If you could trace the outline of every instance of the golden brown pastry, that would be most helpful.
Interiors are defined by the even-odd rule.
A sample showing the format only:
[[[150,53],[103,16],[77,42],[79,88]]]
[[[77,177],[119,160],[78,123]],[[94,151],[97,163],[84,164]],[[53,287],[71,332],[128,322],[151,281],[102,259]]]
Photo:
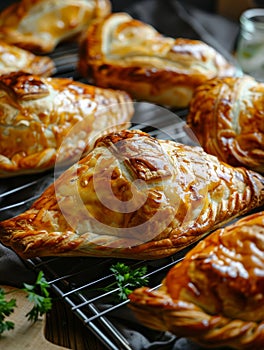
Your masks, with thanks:
[[[121,129],[128,126],[133,114],[133,103],[128,94],[122,91],[99,88],[64,78],[46,78],[21,72],[15,72],[0,76],[0,177],[7,177],[18,174],[39,172],[54,167],[55,163],[60,165],[76,161],[75,157],[80,157],[89,150],[93,143],[95,138],[107,132]]]
[[[264,212],[260,212],[244,218],[231,225],[216,231],[203,240],[185,256],[184,260],[173,267],[167,274],[159,288],[153,291],[146,287],[139,288],[130,294],[130,306],[139,320],[148,327],[164,331],[169,331],[179,336],[188,337],[209,348],[224,346],[228,346],[235,349],[264,349]]]
[[[264,178],[258,174],[243,168],[233,168],[218,161],[216,157],[208,155],[199,147],[193,147],[167,140],[158,140],[140,131],[124,130],[101,137],[96,141],[94,148],[87,156],[67,170],[43,193],[30,209],[16,217],[0,223],[0,241],[11,247],[22,257],[28,257],[56,255],[81,256],[106,256],[136,259],[156,259],[168,256],[198,240],[211,230],[246,212],[264,203]]]
[[[26,50],[20,48],[14,45],[10,45],[0,40],[0,74],[4,74],[15,71],[23,71],[28,73],[40,75],[45,76],[49,76],[55,73],[55,64],[51,58],[47,56],[38,56]]]
[[[194,132],[205,151],[234,166],[244,166],[259,172],[264,173],[264,84],[256,81],[255,79],[249,76],[233,77],[213,79],[202,84],[196,89],[190,105],[189,114],[187,118],[187,123]]]
[[[152,26],[131,18],[127,13],[113,13],[102,19],[94,21],[82,38],[79,63],[79,69],[82,75],[93,79],[96,85],[104,87],[118,88],[127,91],[137,100],[144,100],[171,107],[186,107],[190,100],[195,86],[208,79],[218,76],[233,75],[236,69],[225,60],[223,56],[203,42],[194,40],[180,38],[176,39],[162,36]]]
[[[90,23],[93,19],[107,15],[111,10],[111,2],[107,0],[21,0],[9,6],[0,13],[0,37],[7,42],[37,53],[49,53],[61,42],[80,34]]]

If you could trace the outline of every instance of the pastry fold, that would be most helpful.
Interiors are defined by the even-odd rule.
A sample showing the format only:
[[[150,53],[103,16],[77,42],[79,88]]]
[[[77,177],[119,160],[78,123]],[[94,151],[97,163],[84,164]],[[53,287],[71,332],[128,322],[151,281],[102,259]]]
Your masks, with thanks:
[[[264,84],[249,76],[242,77],[232,77],[212,79],[200,85],[195,91],[190,106],[189,113],[187,117],[187,123],[194,132],[205,151],[216,156],[223,161],[234,166],[244,166],[264,174]]]
[[[85,157],[65,171],[39,198],[28,210],[16,217],[0,222],[0,241],[12,248],[22,257],[26,258],[40,256],[79,256],[118,257],[136,259],[157,259],[171,255],[201,238],[211,231],[236,217],[264,204],[264,180],[261,175],[242,168],[233,168],[221,162],[215,157],[207,154],[199,147],[193,147],[167,140],[158,140],[139,130],[123,130],[108,134],[97,139],[94,148]]]
[[[220,76],[229,76],[235,74],[235,68],[223,56],[210,46],[201,41],[181,38],[176,39],[164,36],[157,32],[154,27],[134,19],[126,13],[113,13],[101,19],[95,20],[82,37],[81,44],[79,64],[80,73],[84,76],[94,80],[95,84],[104,87],[118,88],[127,91],[137,100],[143,100],[171,107],[184,107],[188,105],[195,87],[208,79]]]
[[[51,58],[47,56],[38,56],[26,50],[20,48],[14,45],[7,44],[6,42],[0,40],[0,74],[4,74],[15,71],[25,71],[23,72],[44,76],[49,76],[55,73],[56,69],[55,64]]]
[[[111,2],[107,0],[21,0],[9,6],[0,13],[0,38],[7,42],[36,53],[48,53],[54,50],[58,44],[66,40],[71,39],[75,36],[80,34],[83,30],[87,28],[93,19],[107,15],[111,12]]]
[[[141,323],[148,327],[164,331],[169,331],[179,336],[187,337],[208,348],[227,346],[236,349],[263,349],[264,343],[264,211],[243,218],[233,224],[217,230],[197,244],[185,257],[182,261],[174,266],[167,274],[159,288],[155,290],[145,287],[138,288],[129,295],[130,307]]]
[[[93,146],[94,140],[105,133],[122,129],[129,126],[134,110],[133,102],[127,93],[118,90],[104,89],[81,83],[65,78],[42,77],[21,72],[13,72],[8,74],[0,76],[0,177],[8,177],[14,175],[44,171],[57,165],[71,164],[78,160]]]

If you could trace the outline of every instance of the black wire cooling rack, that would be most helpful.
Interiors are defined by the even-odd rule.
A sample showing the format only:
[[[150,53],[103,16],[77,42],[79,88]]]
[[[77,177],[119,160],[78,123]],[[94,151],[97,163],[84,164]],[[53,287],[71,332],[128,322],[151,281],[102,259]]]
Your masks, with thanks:
[[[71,310],[101,341],[106,347],[112,350],[122,349],[131,350],[139,350],[132,347],[127,338],[127,332],[133,332],[134,327],[139,328],[142,336],[150,331],[137,323],[130,311],[127,307],[128,301],[117,302],[118,287],[105,293],[104,288],[115,281],[114,277],[110,270],[111,265],[116,263],[117,260],[110,258],[105,259],[91,258],[51,258],[47,259],[39,258],[27,261],[35,268],[44,270],[45,276],[54,292],[63,300],[67,303]],[[153,262],[149,261],[135,261],[120,259],[118,260],[133,268],[142,266],[146,266],[148,271],[145,276],[149,278],[149,285],[154,288],[158,287],[169,268],[181,260],[185,252],[183,251],[175,256],[165,260]],[[160,337],[160,332],[157,332],[157,337]]]
[[[187,250],[191,249],[192,246],[171,257],[155,261],[137,261],[120,259],[83,257],[79,258],[67,257],[39,258],[31,259],[27,261],[31,268],[44,271],[46,278],[55,294],[68,305],[71,310],[102,342],[109,350],[140,350],[129,342],[129,334],[134,332],[148,338],[151,332],[151,339],[158,339],[160,343],[164,337],[163,333],[151,331],[138,324],[127,306],[128,301],[116,302],[118,288],[105,293],[104,288],[116,280],[111,272],[110,267],[117,262],[122,262],[131,267],[146,266],[150,288],[157,288],[169,269],[184,257]],[[176,111],[171,111],[158,106],[146,103],[135,103],[135,115],[133,116],[131,128],[144,130],[154,137],[165,139],[172,139],[182,143],[197,144],[196,140],[186,126],[185,120],[186,110]],[[11,178],[6,181],[1,180],[0,207],[0,216],[1,220],[12,217],[28,209],[34,201],[54,179],[53,170],[42,174],[28,175]],[[55,61],[57,69],[55,76],[70,77],[75,80],[86,82],[78,74],[76,68],[78,57],[77,49],[75,45],[70,44],[66,47],[59,47],[51,56]],[[192,345],[191,349],[200,350]]]
[[[186,251],[183,251],[169,258],[156,261],[136,261],[127,259],[95,258],[79,258],[65,257],[37,258],[26,260],[31,268],[44,271],[46,278],[55,294],[65,301],[73,312],[103,343],[106,347],[112,350],[122,349],[127,350],[135,350],[128,341],[125,332],[130,330],[130,324],[137,324],[126,305],[129,301],[117,302],[118,288],[104,293],[104,288],[115,281],[114,275],[109,268],[117,262],[123,262],[132,268],[147,266],[147,276],[149,280],[149,286],[154,288],[158,287],[169,268],[182,259]],[[33,202],[54,179],[54,175],[52,171],[42,174],[11,178],[0,186],[4,188],[0,196],[0,216],[2,220],[15,216],[30,207]],[[187,140],[190,144],[195,141],[186,133],[184,118],[185,111],[181,111],[182,118],[172,112],[154,105],[142,103],[135,106],[135,116],[132,121],[132,128],[143,130],[156,137],[176,140],[182,142]],[[148,332],[144,327],[140,326],[141,333]],[[127,322],[127,328],[123,327]],[[159,331],[156,335],[160,337]]]
[[[59,258],[41,258],[31,259],[26,262],[34,269],[44,271],[46,278],[55,294],[65,301],[76,316],[111,350],[123,349],[134,350],[128,340],[124,330],[129,332],[131,323],[137,324],[127,307],[128,301],[116,303],[118,288],[108,292],[104,292],[104,287],[115,281],[114,277],[110,270],[111,265],[115,264],[117,260],[109,258],[75,258],[67,257]],[[54,179],[54,171],[49,171],[43,174],[28,175],[11,178],[7,181],[1,180],[0,207],[0,216],[2,220],[15,216],[29,208],[32,204]],[[188,135],[184,118],[186,111],[177,111],[177,114],[164,108],[146,103],[136,103],[135,108],[135,114],[133,118],[131,128],[144,130],[154,137],[176,140],[180,142],[187,142],[191,143],[195,140]],[[122,262],[132,267],[147,266],[147,274],[150,285],[154,288],[158,286],[168,270],[173,265],[184,256],[184,251],[174,256],[164,260],[152,261],[134,261],[121,259],[117,262]],[[55,76],[66,77],[85,82],[78,74],[76,68],[78,56],[76,46],[70,44],[65,47],[58,48],[52,56],[56,64],[57,70]],[[140,326],[141,333],[145,328]]]

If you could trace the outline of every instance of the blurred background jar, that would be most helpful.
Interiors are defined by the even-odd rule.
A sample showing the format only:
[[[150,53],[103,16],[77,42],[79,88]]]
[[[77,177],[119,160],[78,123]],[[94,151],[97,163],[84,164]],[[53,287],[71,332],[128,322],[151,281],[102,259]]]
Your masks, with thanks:
[[[244,73],[248,74],[254,77],[260,81],[264,81],[264,8],[253,8],[245,11],[241,14],[240,19],[240,31],[237,43],[237,48],[236,53],[237,59]]]

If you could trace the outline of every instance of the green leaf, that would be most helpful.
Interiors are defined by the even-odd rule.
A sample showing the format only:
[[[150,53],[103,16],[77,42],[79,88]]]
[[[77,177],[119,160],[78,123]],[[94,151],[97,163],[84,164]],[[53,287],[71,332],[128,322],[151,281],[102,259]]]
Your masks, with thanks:
[[[42,271],[40,271],[37,277],[35,284],[31,285],[24,282],[24,288],[21,289],[26,292],[28,300],[33,303],[33,307],[26,315],[29,321],[35,322],[41,316],[51,309],[52,305],[52,300],[49,295],[49,284],[46,280]],[[8,330],[14,329],[14,322],[10,321],[6,321],[5,318],[9,316],[13,313],[16,306],[16,299],[13,298],[6,302],[6,292],[0,288],[0,335],[4,332]]]
[[[27,297],[29,301],[33,303],[33,307],[32,308],[26,315],[29,321],[36,322],[40,316],[41,316],[47,312],[52,308],[52,300],[49,295],[49,290],[48,292],[49,285],[44,276],[44,272],[40,271],[37,277],[36,281],[34,285],[31,285],[24,283],[24,286],[23,290],[28,294]]]
[[[103,288],[104,291],[110,291],[119,288],[118,297],[119,301],[125,301],[130,293],[136,288],[147,284],[149,279],[145,276],[147,272],[147,267],[145,266],[140,267],[133,269],[127,265],[119,262],[109,268],[113,273],[115,278],[115,282]]]
[[[9,316],[14,312],[14,308],[16,307],[16,300],[14,299],[12,299],[8,301],[6,301],[6,295],[5,291],[1,288],[0,289],[0,334],[1,334],[5,331],[10,330],[14,328],[14,323],[10,321],[5,321],[5,318]]]

